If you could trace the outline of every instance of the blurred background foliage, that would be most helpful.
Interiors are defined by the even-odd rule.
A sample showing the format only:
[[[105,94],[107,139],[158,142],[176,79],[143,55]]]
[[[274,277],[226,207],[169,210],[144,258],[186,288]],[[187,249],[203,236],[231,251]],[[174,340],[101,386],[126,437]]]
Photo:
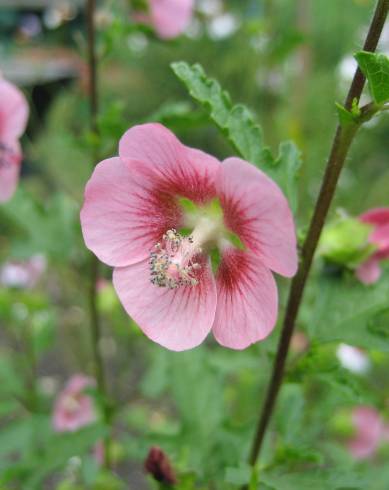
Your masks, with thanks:
[[[129,126],[146,121],[159,121],[172,129],[187,144],[204,150],[222,159],[234,151],[175,77],[169,63],[180,60],[201,64],[230,94],[234,103],[246,103],[262,126],[266,142],[276,154],[280,140],[293,139],[300,149],[303,163],[299,173],[299,204],[297,220],[303,230],[310,216],[336,124],[335,101],[342,102],[355,69],[352,54],[361,47],[374,3],[370,0],[198,0],[196,15],[186,35],[164,43],[149,30],[129,22],[128,1],[98,1],[99,111],[100,141],[89,132],[86,85],[84,15],[82,1],[10,2],[0,1],[0,70],[26,91],[31,107],[29,126],[23,141],[25,156],[21,186],[12,201],[0,207],[0,264],[28,259],[37,254],[45,257],[46,267],[34,287],[18,284],[0,286],[0,482],[2,489],[143,489],[155,487],[143,474],[142,463],[151,445],[159,445],[169,454],[180,477],[180,489],[235,489],[249,479],[245,461],[274,354],[279,328],[267,340],[240,353],[218,347],[212,340],[192,351],[174,354],[148,341],[122,310],[110,282],[110,271],[103,269],[99,293],[104,328],[100,344],[105,359],[110,397],[114,400],[112,457],[115,471],[103,472],[93,457],[91,449],[108,431],[101,421],[72,434],[55,434],[50,425],[53,399],[65,381],[76,372],[92,373],[87,297],[88,279],[88,256],[81,237],[78,215],[85,184],[91,172],[93,151],[97,151],[100,159],[116,154],[118,139]],[[344,433],[336,421],[356,404],[370,404],[388,417],[389,392],[388,325],[389,269],[378,284],[367,289],[350,276],[327,271],[318,259],[298,326],[303,341],[293,347],[288,375],[260,464],[258,482],[252,488],[284,490],[310,488],[387,490],[389,447],[382,447],[373,460],[356,464],[346,450]],[[358,135],[339,186],[334,205],[356,215],[370,207],[389,205],[388,116],[373,119]],[[371,366],[367,373],[354,375],[341,366],[335,354],[340,341],[365,349]],[[389,51],[389,29],[385,30],[379,50]],[[280,280],[282,305],[285,301],[287,282]]]

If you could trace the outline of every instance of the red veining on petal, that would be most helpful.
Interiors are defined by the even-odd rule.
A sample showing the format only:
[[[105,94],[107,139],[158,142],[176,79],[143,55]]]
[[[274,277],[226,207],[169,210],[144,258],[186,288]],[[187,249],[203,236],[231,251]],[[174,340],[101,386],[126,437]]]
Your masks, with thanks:
[[[205,174],[201,174],[193,170],[191,173],[187,173],[182,166],[178,166],[174,169],[174,173],[171,169],[167,169],[163,176],[155,171],[156,186],[161,192],[167,195],[178,197],[184,197],[192,201],[197,204],[203,204],[215,198],[216,194],[212,176],[207,171]]]
[[[217,279],[221,289],[230,295],[235,294],[239,294],[243,295],[243,286],[250,287],[250,283],[246,279],[251,266],[249,262],[246,260],[245,253],[241,251],[231,249],[223,252],[223,256],[217,272]]]
[[[244,205],[243,200],[236,197],[228,196],[222,194],[220,197],[220,202],[224,212],[224,220],[226,227],[239,236],[245,245],[250,245],[257,241],[254,231],[251,233],[251,228],[256,222],[258,218],[257,216],[249,217],[248,213],[249,207]]]

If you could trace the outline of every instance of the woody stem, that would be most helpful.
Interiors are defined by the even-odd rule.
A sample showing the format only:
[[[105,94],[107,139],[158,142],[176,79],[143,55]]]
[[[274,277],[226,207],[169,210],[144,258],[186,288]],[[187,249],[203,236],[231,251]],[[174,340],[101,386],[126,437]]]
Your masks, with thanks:
[[[89,296],[89,307],[93,360],[95,374],[97,385],[103,401],[103,411],[104,421],[108,426],[110,422],[110,417],[103,358],[100,350],[101,328],[101,320],[98,307],[97,294],[97,280],[98,282],[100,264],[96,256],[90,255]],[[95,19],[96,0],[86,0],[87,42],[88,66],[88,89],[90,113],[90,131],[97,139],[99,135],[97,120],[98,114],[98,97],[97,74],[97,68]],[[104,464],[106,468],[110,467],[109,449],[110,441],[108,435],[104,442]],[[97,163],[98,157],[97,147],[94,146],[92,152],[93,166]]]

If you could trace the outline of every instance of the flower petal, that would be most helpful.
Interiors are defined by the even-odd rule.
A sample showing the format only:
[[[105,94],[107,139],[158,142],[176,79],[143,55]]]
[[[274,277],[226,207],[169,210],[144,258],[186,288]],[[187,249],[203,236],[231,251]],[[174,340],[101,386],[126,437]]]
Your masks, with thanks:
[[[29,111],[27,102],[22,92],[15,86],[6,80],[0,77],[0,139],[3,143],[7,143],[8,140],[14,140],[19,138],[25,130]]]
[[[97,165],[86,187],[84,204],[81,213],[81,224],[85,242],[88,248],[94,252],[100,260],[111,266],[126,266],[142,260],[148,257],[152,248],[167,230],[176,226],[180,219],[180,213],[176,203],[168,196],[156,191],[152,178],[136,161],[130,168],[117,157],[105,160]]]
[[[22,156],[19,143],[13,142],[8,144],[8,149],[11,153],[9,157],[3,157],[2,160],[0,154],[0,203],[8,201],[13,195],[16,189],[19,179]]]
[[[360,220],[366,223],[372,224],[378,226],[385,225],[389,225],[389,208],[383,208],[375,208],[368,211],[360,215]]]
[[[214,320],[216,305],[216,285],[209,266],[204,262],[199,283],[195,286],[189,287],[180,287],[176,289],[160,288],[150,282],[149,260],[124,268],[115,268],[113,275],[114,286],[125,309],[148,337],[154,341],[171,350],[180,351],[195,347],[203,341],[209,332]]]
[[[164,39],[171,39],[177,37],[186,29],[191,19],[193,11],[193,0],[150,0],[150,9],[151,23],[160,37]]]
[[[215,197],[215,182],[221,165],[217,159],[201,151],[184,146],[170,130],[159,124],[153,123],[136,126],[128,130],[121,139],[119,145],[119,154],[122,160],[131,166],[131,162],[135,160],[142,163],[153,171],[160,190],[169,194],[185,197],[199,204]]]
[[[278,299],[277,288],[272,274],[257,257],[250,253],[228,248],[223,254],[216,279],[218,300],[214,325],[212,330],[217,341],[224,346],[236,349],[243,349],[256,342],[263,339],[269,335],[275,325],[277,317]]]
[[[380,260],[384,259],[389,258],[389,221],[386,225],[378,226],[371,234],[369,238],[371,242],[375,244],[378,248],[374,256]]]
[[[360,406],[354,409],[352,416],[353,423],[357,432],[355,438],[350,441],[348,445],[350,453],[357,459],[363,459],[372,456],[378,448],[384,429],[380,416],[376,409],[366,406]]]
[[[369,259],[363,263],[357,268],[355,273],[357,278],[363,283],[367,285],[377,282],[381,274],[381,270],[380,268],[378,259],[373,256],[373,257]]]
[[[297,252],[295,231],[292,214],[287,201],[278,186],[262,172],[247,162],[238,158],[229,158],[223,162],[217,186],[218,194],[225,213],[225,222],[227,227],[237,234],[248,249],[260,257],[265,266],[282,275],[290,277],[296,273],[297,267]]]

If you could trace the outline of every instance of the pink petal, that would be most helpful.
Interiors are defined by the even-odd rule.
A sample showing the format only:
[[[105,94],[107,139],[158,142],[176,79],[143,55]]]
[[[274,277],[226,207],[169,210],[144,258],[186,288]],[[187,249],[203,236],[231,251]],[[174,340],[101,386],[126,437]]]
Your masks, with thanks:
[[[379,226],[389,224],[389,208],[374,208],[360,215],[360,220],[366,223],[367,223]]]
[[[385,225],[379,226],[371,233],[370,237],[370,241],[378,246],[378,249],[375,254],[375,257],[382,260],[383,259],[389,258],[389,222]]]
[[[66,393],[81,393],[88,387],[96,385],[94,379],[83,374],[74,374],[70,379],[66,385],[64,391],[66,391]]]
[[[128,130],[121,139],[119,145],[119,154],[122,160],[131,167],[134,160],[140,162],[154,173],[154,179],[158,189],[170,195],[176,195],[185,197],[197,203],[205,202],[215,197],[215,183],[220,166],[220,162],[213,157],[201,151],[184,146],[173,133],[160,124],[153,123],[136,126]]]
[[[160,37],[164,39],[170,39],[178,36],[185,31],[189,24],[193,15],[194,0],[149,0],[150,8],[150,13],[151,23]]]
[[[223,254],[222,260],[217,275],[217,291],[218,299],[215,320],[213,327],[213,332],[216,339],[222,345],[235,349],[243,349],[254,343],[267,337],[274,327],[277,317],[278,299],[277,288],[272,273],[262,263],[260,259],[248,252],[244,252],[229,248]]]
[[[11,153],[9,155],[1,157],[1,148],[0,151],[0,203],[8,201],[13,195],[16,189],[19,179],[22,157],[19,143],[12,141],[7,144],[8,149]]]
[[[292,214],[286,199],[277,185],[261,171],[245,161],[238,158],[229,158],[223,162],[218,183],[218,191],[225,214],[226,226],[238,235],[248,249],[260,257],[265,266],[282,275],[290,277],[296,273],[297,267],[297,252],[295,231]]]
[[[384,429],[379,413],[373,408],[364,406],[360,406],[353,411],[352,418],[357,433],[354,439],[350,441],[348,446],[351,453],[356,459],[363,459],[372,456],[380,444],[381,436],[383,435]]]
[[[131,166],[124,164],[119,157],[105,160],[98,164],[86,187],[84,204],[81,213],[81,222],[85,243],[98,257],[102,261],[111,266],[124,266],[132,264],[148,257],[152,248],[166,231],[171,228],[177,227],[180,219],[180,213],[174,200],[158,189],[155,179],[146,166],[133,161]]]
[[[381,274],[381,270],[379,265],[379,261],[374,257],[372,257],[360,265],[357,269],[355,273],[357,278],[363,283],[367,285],[375,283],[379,278]]]
[[[113,275],[114,286],[125,309],[148,337],[154,341],[171,350],[180,351],[193,348],[200,344],[205,338],[210,330],[214,319],[216,306],[216,285],[208,264],[203,263],[199,284],[191,287],[180,287],[176,289],[169,289],[156,286],[150,282],[149,260],[123,268],[115,268]]]
[[[23,133],[27,124],[28,114],[29,111],[27,102],[21,91],[14,85],[4,79],[0,78],[0,141],[6,143],[10,140],[18,139]]]

